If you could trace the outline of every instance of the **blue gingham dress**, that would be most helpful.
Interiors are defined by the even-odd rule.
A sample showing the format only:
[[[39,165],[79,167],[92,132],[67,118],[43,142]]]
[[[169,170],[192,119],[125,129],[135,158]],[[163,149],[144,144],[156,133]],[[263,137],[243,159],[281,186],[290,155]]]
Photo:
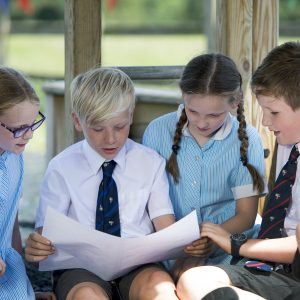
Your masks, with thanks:
[[[16,155],[5,151],[0,157],[0,255],[6,266],[6,272],[0,278],[0,299],[3,300],[28,300],[35,299],[33,290],[26,273],[25,267],[21,255],[11,247],[13,228],[17,212],[19,200],[21,195],[21,188],[23,177],[23,160],[22,155]]]
[[[172,176],[168,174],[170,189],[170,196],[174,209],[176,219],[179,220],[194,210],[196,210],[199,224],[206,220],[216,224],[221,224],[231,218],[235,215],[236,203],[239,198],[254,196],[258,193],[252,189],[252,179],[246,167],[243,166],[240,160],[240,142],[237,136],[238,124],[236,117],[229,115],[227,121],[220,130],[218,139],[213,137],[201,148],[195,139],[189,134],[183,134],[180,143],[180,149],[177,156],[177,160],[180,172],[180,179],[178,184],[175,184]],[[155,150],[167,160],[171,154],[172,150],[173,138],[177,122],[181,112],[182,106],[180,106],[178,112],[169,113],[154,120],[150,123],[145,131],[143,138],[143,144]],[[263,148],[260,137],[256,129],[248,125],[247,132],[249,140],[248,157],[249,162],[255,166],[265,180]],[[230,263],[231,256],[219,250],[210,256],[207,263],[210,264]],[[247,232],[249,237],[255,237],[259,228],[256,226]],[[223,135],[222,131],[228,133]]]

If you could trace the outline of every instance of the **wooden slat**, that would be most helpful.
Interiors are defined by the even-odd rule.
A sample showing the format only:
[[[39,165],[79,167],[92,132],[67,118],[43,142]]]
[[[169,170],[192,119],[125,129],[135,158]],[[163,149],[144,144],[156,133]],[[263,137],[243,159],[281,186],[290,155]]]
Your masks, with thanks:
[[[182,73],[184,66],[123,66],[121,67],[114,67],[121,70],[127,74],[132,80],[162,80],[179,79]]]

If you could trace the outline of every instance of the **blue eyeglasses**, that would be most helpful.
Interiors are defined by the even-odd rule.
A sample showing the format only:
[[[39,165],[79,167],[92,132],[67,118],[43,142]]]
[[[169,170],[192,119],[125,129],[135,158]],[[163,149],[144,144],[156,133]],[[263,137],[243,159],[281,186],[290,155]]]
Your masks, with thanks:
[[[41,119],[37,121],[31,125],[30,126],[26,126],[14,129],[9,128],[8,126],[0,122],[0,126],[4,127],[5,128],[12,133],[13,133],[14,138],[18,138],[24,135],[29,130],[34,131],[40,127],[44,121],[46,117],[40,112],[39,111],[39,116],[41,116]]]

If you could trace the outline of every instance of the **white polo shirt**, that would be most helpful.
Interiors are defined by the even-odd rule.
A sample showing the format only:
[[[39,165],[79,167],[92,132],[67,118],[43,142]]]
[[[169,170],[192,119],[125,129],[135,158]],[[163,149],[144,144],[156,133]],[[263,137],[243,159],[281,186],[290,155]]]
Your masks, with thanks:
[[[300,165],[299,167],[300,161],[300,156],[297,160],[298,165],[296,173],[296,176],[294,184],[292,188],[292,202],[290,205],[285,219],[284,226],[287,236],[295,235],[295,230],[298,223],[300,223]],[[288,145],[284,146],[282,145],[278,145],[277,159],[276,166],[276,178],[277,178],[281,170],[286,163],[289,157],[291,151],[294,145]],[[300,143],[295,145],[300,149]]]
[[[113,173],[113,177],[116,183],[118,191],[119,211],[122,237],[133,237],[150,234],[154,231],[151,220],[160,216],[174,213],[169,196],[169,187],[165,169],[165,160],[153,150],[128,139],[126,143],[114,159],[117,164]],[[47,205],[55,209],[90,228],[95,228],[95,220],[98,191],[103,175],[101,167],[105,159],[90,147],[85,140],[70,146],[51,160],[47,170],[41,187],[40,198],[36,219],[36,228],[43,226]]]

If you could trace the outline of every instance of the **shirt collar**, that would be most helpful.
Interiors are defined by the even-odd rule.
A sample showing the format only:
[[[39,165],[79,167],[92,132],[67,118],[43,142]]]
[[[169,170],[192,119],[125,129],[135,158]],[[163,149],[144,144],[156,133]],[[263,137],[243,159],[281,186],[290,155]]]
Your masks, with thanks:
[[[106,160],[105,158],[104,158],[92,148],[86,140],[83,141],[82,149],[83,153],[86,158],[88,162],[90,167],[95,175],[98,173],[102,165]],[[125,168],[125,158],[126,156],[127,140],[124,146],[123,146],[117,155],[113,159],[121,169]]]
[[[219,129],[211,139],[216,140],[222,140],[226,138],[230,133],[233,125],[232,123],[232,119],[233,117],[229,112],[224,122],[220,129]],[[182,131],[183,136],[190,136],[191,138],[191,135],[188,128],[188,120],[184,125]],[[184,104],[180,104],[177,111],[177,119],[178,121],[180,117],[183,109],[184,109]]]
[[[8,151],[3,152],[0,156],[0,160],[6,161],[8,156],[10,155],[10,152]]]

